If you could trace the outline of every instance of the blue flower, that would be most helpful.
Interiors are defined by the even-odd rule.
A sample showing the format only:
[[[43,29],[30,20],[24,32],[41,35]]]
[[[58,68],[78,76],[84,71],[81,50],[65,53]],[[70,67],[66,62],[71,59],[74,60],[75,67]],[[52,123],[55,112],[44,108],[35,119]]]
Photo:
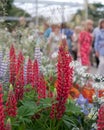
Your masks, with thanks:
[[[77,104],[80,105],[87,104],[88,102],[88,100],[84,98],[82,94],[80,94],[79,98],[77,100]]]
[[[80,94],[80,95],[76,102],[78,106],[79,105],[81,108],[81,112],[82,112],[86,115],[88,115],[90,110],[93,106],[93,105],[88,102],[88,99],[84,98],[82,94]]]

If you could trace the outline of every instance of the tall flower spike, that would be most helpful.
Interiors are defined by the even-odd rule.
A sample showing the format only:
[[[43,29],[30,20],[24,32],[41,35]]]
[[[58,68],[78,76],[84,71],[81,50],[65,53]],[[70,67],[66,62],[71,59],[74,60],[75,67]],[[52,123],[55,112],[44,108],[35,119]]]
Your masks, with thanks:
[[[100,107],[99,112],[98,110],[98,115],[97,126],[97,130],[104,130],[104,105],[103,103]]]
[[[31,84],[32,86],[33,78],[32,66],[32,62],[29,58],[27,66],[27,84]]]
[[[6,115],[10,116],[11,117],[16,117],[17,113],[17,103],[14,92],[13,91],[12,85],[10,85],[10,90],[9,88],[8,96],[6,104],[6,108],[5,109]]]
[[[38,98],[39,100],[43,98],[46,98],[46,83],[43,75],[41,73],[39,76],[37,90],[38,94]]]
[[[33,87],[37,87],[38,85],[39,72],[38,63],[36,59],[33,64],[33,72],[32,85]]]
[[[15,95],[17,100],[21,100],[23,98],[24,90],[24,58],[21,52],[20,52],[18,56],[16,68],[16,80],[15,85],[16,83],[15,90]]]
[[[24,63],[24,85],[28,84],[27,83],[27,63]]]
[[[10,57],[9,55],[10,59],[10,77],[9,82],[14,86],[15,86],[15,82],[16,70],[16,58],[14,46],[12,45],[10,49],[10,54],[9,52]]]
[[[34,57],[37,61],[39,66],[39,70],[40,70],[41,64],[41,54],[39,45],[36,45]]]
[[[73,67],[72,69],[69,65],[72,60],[71,56],[69,55],[67,47],[66,40],[63,40],[61,45],[59,49],[58,59],[57,72],[57,85],[56,89],[57,91],[57,95],[56,99],[57,101],[56,108],[56,112],[53,108],[54,111],[52,112],[51,110],[51,115],[49,116],[53,117],[54,113],[56,113],[56,118],[59,119],[63,116],[64,113],[66,108],[65,109],[65,104],[68,98],[69,92],[72,85],[73,71]]]
[[[4,112],[3,100],[3,96],[2,85],[0,83],[0,130],[5,130],[4,125],[4,119],[5,121]]]

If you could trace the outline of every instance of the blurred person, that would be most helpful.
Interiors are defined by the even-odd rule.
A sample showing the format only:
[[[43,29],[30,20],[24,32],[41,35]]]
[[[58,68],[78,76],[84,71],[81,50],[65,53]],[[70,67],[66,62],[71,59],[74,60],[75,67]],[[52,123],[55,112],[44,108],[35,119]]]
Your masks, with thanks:
[[[81,27],[80,26],[76,26],[74,32],[73,37],[72,48],[72,52],[74,60],[77,60],[77,56],[78,44],[79,35],[81,31]]]
[[[24,30],[26,30],[27,26],[27,24],[26,20],[24,16],[22,16],[19,18],[19,22],[17,26],[16,26],[17,40],[19,44],[22,44],[22,38],[24,34]]]
[[[84,27],[85,26],[83,31],[81,32],[79,36],[78,49],[78,54],[77,55],[79,59],[80,57],[81,63],[82,65],[90,67],[91,63],[90,65],[90,55],[92,48],[92,34],[91,33],[93,29],[93,21],[91,20],[86,20],[85,23]]]
[[[65,24],[67,23],[62,23],[61,26],[61,31],[62,35],[65,35],[66,37],[67,42],[69,50],[69,51],[72,55],[72,43],[73,35],[73,31]]]
[[[26,21],[25,16],[24,18],[23,16],[19,18],[19,25],[25,27],[26,25]]]
[[[100,32],[100,28],[101,20],[103,19],[100,19],[98,23],[98,27],[95,28],[93,32],[93,46],[94,48],[95,40],[97,36]],[[95,54],[96,66],[97,68],[99,64],[99,59]]]
[[[49,55],[51,58],[54,57],[54,54],[57,55],[55,57],[57,57],[58,53],[59,46],[62,38],[62,36],[60,32],[60,25],[57,25],[57,24],[53,26],[54,28],[53,29],[53,33],[52,31],[48,40],[48,47]]]
[[[99,59],[98,73],[99,74],[103,76],[104,76],[104,19],[100,20],[100,30],[95,39],[94,49],[95,48],[96,55]]]
[[[44,25],[44,35],[43,33],[44,37],[45,38],[47,38],[45,39],[49,38],[50,35],[52,31],[52,29],[49,25],[49,24],[45,22]]]

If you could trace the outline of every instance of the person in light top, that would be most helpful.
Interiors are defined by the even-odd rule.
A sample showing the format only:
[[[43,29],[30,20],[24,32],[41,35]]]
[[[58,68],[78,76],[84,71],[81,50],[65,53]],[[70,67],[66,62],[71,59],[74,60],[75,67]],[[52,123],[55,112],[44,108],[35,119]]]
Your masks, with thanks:
[[[74,60],[77,60],[77,56],[78,44],[79,35],[81,31],[81,27],[80,26],[76,26],[74,30],[73,38],[72,47],[72,52]]]
[[[99,62],[98,73],[99,74],[103,76],[104,76],[104,20],[103,18],[100,22],[100,30],[95,39],[95,43],[94,46],[96,54],[96,55],[99,59],[100,63]]]
[[[56,24],[52,26],[52,31],[48,40],[48,45],[49,55],[52,59],[52,55],[55,53],[59,54],[58,53],[58,52],[61,40],[62,40],[62,35],[60,31],[60,25]]]

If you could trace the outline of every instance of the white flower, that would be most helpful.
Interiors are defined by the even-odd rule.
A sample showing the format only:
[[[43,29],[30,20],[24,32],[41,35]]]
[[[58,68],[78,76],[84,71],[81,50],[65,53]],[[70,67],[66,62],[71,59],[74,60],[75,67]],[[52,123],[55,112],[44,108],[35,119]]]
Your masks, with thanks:
[[[52,58],[56,58],[58,56],[58,52],[55,52],[52,54]]]

